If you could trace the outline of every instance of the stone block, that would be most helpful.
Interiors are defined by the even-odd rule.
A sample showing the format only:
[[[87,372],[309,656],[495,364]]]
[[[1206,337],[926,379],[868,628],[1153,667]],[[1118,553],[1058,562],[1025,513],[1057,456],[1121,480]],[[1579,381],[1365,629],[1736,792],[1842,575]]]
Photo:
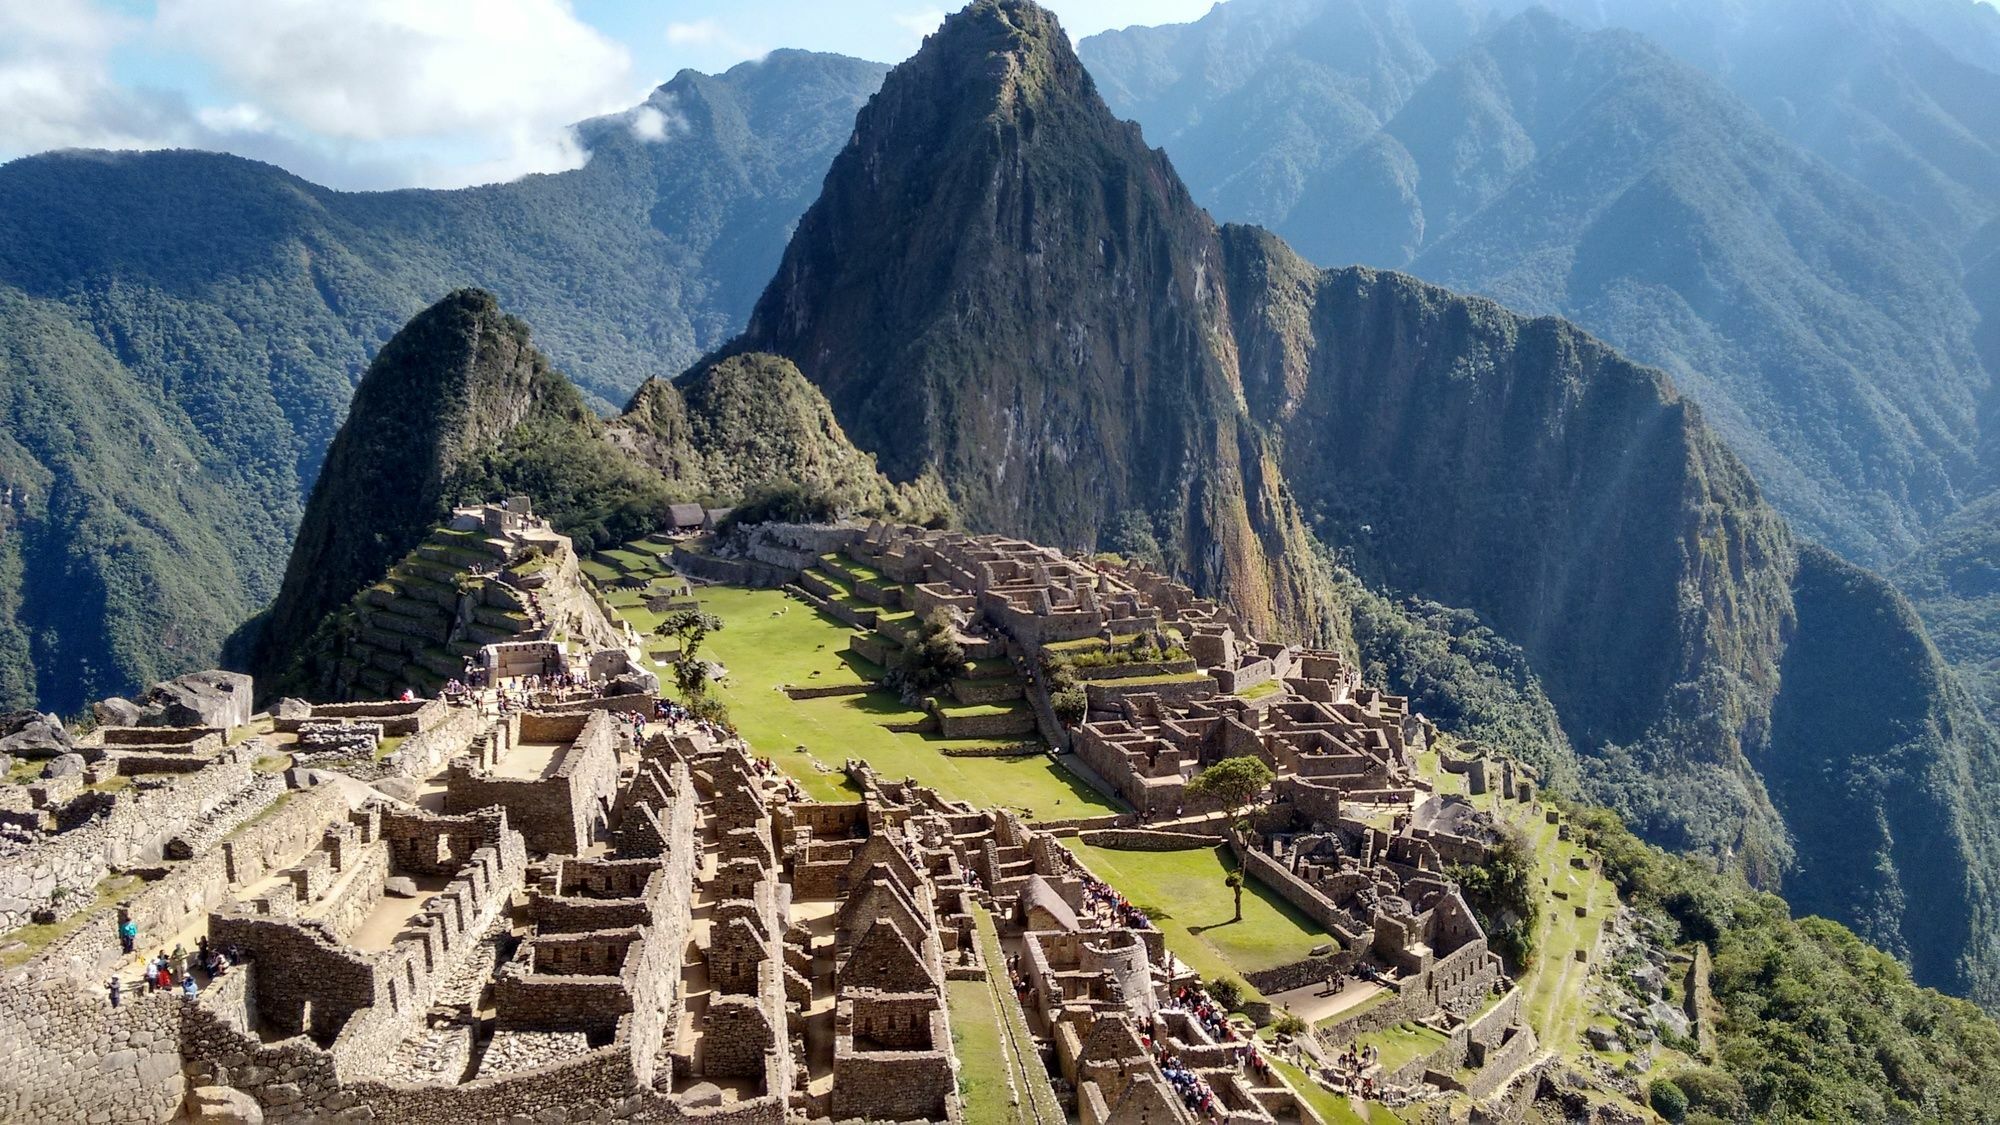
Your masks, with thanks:
[[[185,1106],[187,1114],[192,1121],[206,1125],[261,1125],[265,1116],[256,1100],[242,1091],[227,1087],[207,1086],[196,1088],[189,1092]]]

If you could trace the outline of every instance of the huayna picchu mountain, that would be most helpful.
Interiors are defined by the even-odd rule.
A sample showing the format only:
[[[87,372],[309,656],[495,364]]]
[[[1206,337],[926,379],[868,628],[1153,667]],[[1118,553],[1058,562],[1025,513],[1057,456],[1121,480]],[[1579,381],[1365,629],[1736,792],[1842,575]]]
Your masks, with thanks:
[[[1662,372],[1634,364],[1565,321],[1528,318],[1403,277],[1361,269],[1318,270],[1255,228],[1219,228],[1193,202],[1166,159],[1106,109],[1053,17],[1026,0],[980,0],[948,21],[866,106],[742,336],[723,352],[785,355],[824,391],[844,429],[898,481],[935,473],[971,526],[1072,544],[1096,542],[1135,513],[1154,530],[1168,566],[1257,621],[1322,639],[1346,632],[1324,577],[1322,546],[1388,588],[1472,610],[1524,651],[1598,792],[1657,840],[1723,857],[1909,959],[1922,981],[1996,1002],[1996,837],[1993,735],[1955,686],[1907,606],[1882,582],[1798,541],[1739,462]]]
[[[502,312],[495,297],[482,291],[462,289],[422,312],[385,345],[358,386],[349,418],[331,443],[325,468],[311,494],[279,595],[265,621],[253,624],[256,667],[266,675],[279,672],[286,661],[274,644],[304,638],[332,611],[420,543],[463,494],[503,492],[533,482],[545,508],[553,506],[561,529],[590,536],[590,527],[629,539],[654,525],[668,500],[664,483],[617,454],[603,438],[604,425],[531,341],[527,324]],[[583,487],[551,488],[558,476],[585,483]]]
[[[238,642],[259,674],[298,686],[353,685],[321,629],[363,589],[382,580],[437,533],[456,505],[526,494],[552,526],[584,552],[637,538],[663,525],[669,503],[688,501],[727,506],[766,486],[794,483],[826,495],[843,509],[909,520],[934,519],[946,506],[934,481],[892,487],[842,432],[824,398],[786,359],[750,354],[704,368],[677,385],[652,379],[636,394],[627,414],[607,423],[590,410],[580,392],[532,342],[530,328],[485,291],[461,289],[420,314],[390,340],[366,372],[310,498],[279,595],[268,613],[243,628]]]

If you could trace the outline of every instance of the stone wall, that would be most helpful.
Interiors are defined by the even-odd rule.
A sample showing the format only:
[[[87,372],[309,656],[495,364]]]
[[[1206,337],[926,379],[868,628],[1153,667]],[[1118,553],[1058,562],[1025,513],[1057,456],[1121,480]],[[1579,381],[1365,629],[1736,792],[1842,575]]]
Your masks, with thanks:
[[[1032,733],[1035,728],[1034,716],[1030,710],[1023,708],[995,714],[956,715],[944,710],[937,711],[941,735],[948,738],[1013,738]]]
[[[1195,680],[1159,683],[1146,683],[1113,680],[1104,682],[1090,682],[1085,684],[1088,706],[1093,710],[1107,711],[1117,709],[1126,696],[1145,695],[1157,696],[1164,705],[1177,706],[1214,696],[1218,690],[1214,678],[1204,677]]]
[[[672,565],[683,573],[704,581],[757,588],[780,588],[792,581],[796,571],[767,565],[749,560],[721,558],[682,546],[675,548],[672,554]]]
[[[1268,995],[1324,982],[1332,975],[1345,973],[1357,960],[1356,955],[1346,950],[1327,955],[1307,958],[1273,968],[1244,974],[1244,979],[1259,991]]]
[[[453,757],[465,752],[470,743],[487,725],[476,707],[451,707],[443,717],[419,733],[413,735],[383,760],[383,765],[392,773],[405,777],[428,779]]]
[[[1195,833],[1134,828],[1087,830],[1080,833],[1080,838],[1085,845],[1121,850],[1146,851],[1176,851],[1198,849],[1212,849],[1220,842],[1221,830],[1209,836]]]
[[[942,1051],[928,1052],[888,1052],[855,1054],[841,1058],[833,1095],[833,1113],[840,1118],[864,1118],[870,1121],[929,1121],[944,1120],[949,1091],[955,1089],[956,1078],[950,1053]]]
[[[559,714],[572,714],[596,711],[617,712],[638,712],[650,718],[660,697],[656,694],[630,694],[578,700],[541,706],[540,711]]]
[[[34,911],[55,901],[60,887],[62,902],[87,904],[95,888],[114,868],[161,862],[169,841],[252,786],[254,777],[251,767],[258,744],[229,749],[197,771],[175,776],[168,784],[130,789],[114,795],[109,814],[62,833],[20,847],[12,854],[0,856],[0,932],[28,923]]]
[[[86,992],[69,983],[35,984],[22,982],[0,989],[0,1120],[15,1122],[164,1122],[177,1113],[183,1094],[180,1024],[185,1001],[176,993],[132,993],[115,1016],[102,989]]]
[[[583,713],[557,714],[530,712],[516,716],[519,743],[566,741],[545,776],[535,779],[498,778],[467,767],[463,759],[453,764],[447,780],[446,811],[457,815],[496,805],[507,809],[510,823],[534,850],[549,854],[578,854],[608,827],[608,813],[617,790],[616,724],[606,711],[591,711]]]
[[[1344,915],[1334,903],[1275,860],[1250,846],[1238,833],[1231,831],[1227,836],[1232,850],[1245,871],[1270,888],[1337,938],[1342,945],[1352,947],[1359,938],[1350,928]]]
[[[274,717],[274,730],[283,733],[295,733],[305,724],[332,720],[365,721],[380,723],[384,736],[409,736],[428,730],[445,720],[450,710],[443,701],[434,699],[415,701],[386,701],[313,705],[308,715]]]

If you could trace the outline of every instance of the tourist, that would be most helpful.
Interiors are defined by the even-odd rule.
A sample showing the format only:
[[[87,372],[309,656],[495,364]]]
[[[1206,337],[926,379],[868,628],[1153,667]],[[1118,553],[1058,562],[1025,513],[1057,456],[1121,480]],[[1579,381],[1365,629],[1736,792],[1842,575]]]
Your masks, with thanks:
[[[171,990],[173,986],[173,978],[164,951],[155,963],[153,978],[155,990]]]
[[[181,983],[181,988],[184,998],[191,1000],[196,999],[199,991],[197,983],[193,975],[190,973],[183,976]]]
[[[115,974],[108,982],[108,988],[110,1004],[115,1009],[121,1007],[122,995],[122,980]]]
[[[138,930],[135,922],[128,918],[120,924],[118,930],[124,953],[129,955],[135,952]]]

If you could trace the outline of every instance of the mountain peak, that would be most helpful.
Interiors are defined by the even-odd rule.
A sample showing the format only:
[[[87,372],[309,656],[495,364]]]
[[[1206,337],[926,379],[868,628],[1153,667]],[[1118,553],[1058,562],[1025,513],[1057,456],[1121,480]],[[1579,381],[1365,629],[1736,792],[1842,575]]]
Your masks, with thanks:
[[[970,95],[985,95],[998,110],[1032,104],[1054,93],[1094,90],[1055,15],[1029,0],[979,0],[946,19],[911,61],[914,71],[940,77]]]

